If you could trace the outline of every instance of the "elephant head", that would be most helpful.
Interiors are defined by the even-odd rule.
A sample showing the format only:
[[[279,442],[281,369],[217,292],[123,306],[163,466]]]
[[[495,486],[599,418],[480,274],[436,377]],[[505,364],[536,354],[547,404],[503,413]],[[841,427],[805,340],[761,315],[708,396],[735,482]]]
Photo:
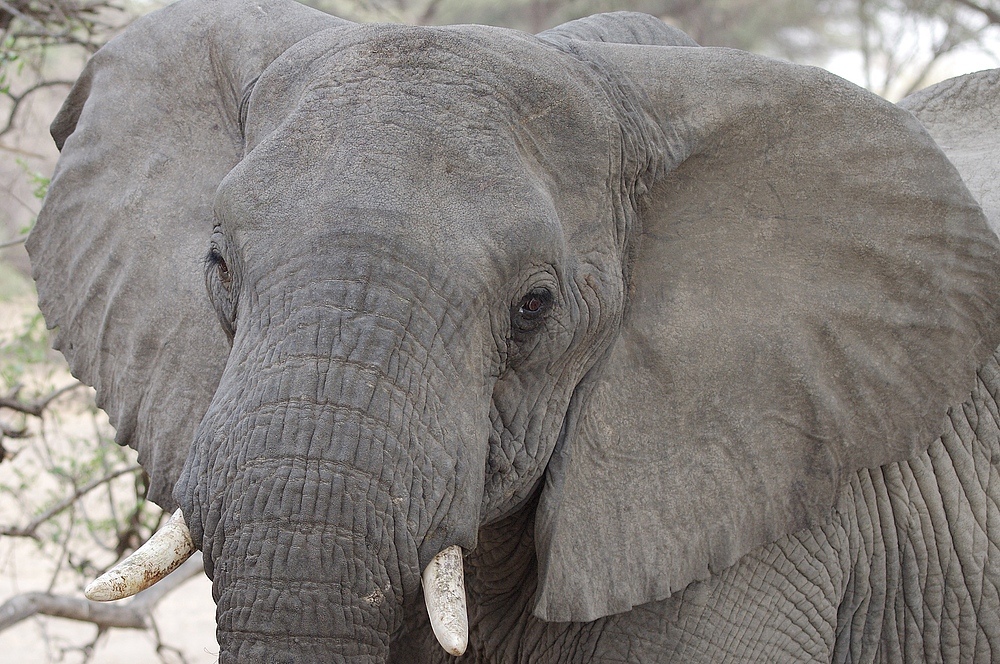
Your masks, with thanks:
[[[982,208],[994,233],[1000,234],[1000,188],[996,186],[1000,175],[994,155],[1000,153],[1000,138],[995,130],[997,114],[1000,110],[1000,99],[996,93],[1000,84],[1000,70],[992,69],[972,73],[946,80],[911,95],[900,101],[898,105],[912,112],[916,116],[952,162]]]
[[[934,439],[944,408],[969,388],[976,367],[998,343],[998,244],[953,168],[910,115],[824,72],[729,50],[701,48],[650,17],[616,13],[575,22],[536,36],[485,27],[422,28],[350,24],[285,0],[186,0],[143,19],[93,57],[52,127],[63,153],[29,247],[43,312],[75,374],[94,385],[122,444],[133,445],[152,480],[150,497],[167,509],[179,508],[213,579],[222,662],[383,661],[429,563],[441,550],[476,548],[479,528],[525,508],[536,510],[538,585],[534,612],[547,621],[585,621],[668,596],[775,538],[824,518],[845,475],[911,455]]]

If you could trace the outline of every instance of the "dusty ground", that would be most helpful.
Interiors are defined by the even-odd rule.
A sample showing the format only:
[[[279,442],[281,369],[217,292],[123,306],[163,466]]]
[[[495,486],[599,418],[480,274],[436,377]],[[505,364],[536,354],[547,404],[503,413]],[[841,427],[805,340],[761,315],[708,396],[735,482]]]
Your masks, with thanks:
[[[28,447],[28,441],[2,440],[7,449],[21,450],[15,460],[0,463],[0,528],[24,525],[31,517],[30,510],[42,508],[65,494],[65,486],[36,473],[44,461],[69,464],[89,458],[96,432],[107,431],[101,415],[95,416],[88,408],[89,395],[80,389],[67,396],[61,421],[45,423],[46,443],[42,450]],[[211,599],[211,583],[200,574],[166,597],[155,609],[154,618],[160,642],[181,653],[165,652],[162,661],[207,664],[217,661],[218,649],[215,638],[214,605]],[[84,662],[86,657],[79,649],[95,641],[96,628],[90,624],[63,619],[40,617],[26,620],[0,633],[0,664],[46,664],[50,662]],[[68,571],[54,572],[53,553],[59,550],[51,544],[40,550],[32,539],[0,537],[0,603],[23,592],[52,590],[72,597],[82,597],[80,575]],[[19,361],[8,343],[12,335],[20,333],[33,309],[33,294],[29,286],[0,263],[0,365]],[[105,664],[157,662],[156,638],[152,633],[114,628],[100,639],[90,661]],[[23,380],[29,391],[31,381],[59,386],[72,380],[53,352],[53,364],[30,370]],[[18,422],[8,410],[0,411],[0,419],[9,424]],[[106,560],[107,554],[94,545],[92,553],[95,560]]]

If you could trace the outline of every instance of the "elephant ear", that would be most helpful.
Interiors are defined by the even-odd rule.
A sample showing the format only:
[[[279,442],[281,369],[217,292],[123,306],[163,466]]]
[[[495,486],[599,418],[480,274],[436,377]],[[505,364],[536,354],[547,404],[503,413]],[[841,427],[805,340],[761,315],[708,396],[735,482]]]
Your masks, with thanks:
[[[117,429],[117,442],[134,447],[151,478],[149,497],[169,510],[174,504],[170,493],[183,465],[196,427],[208,406],[228,356],[228,342],[205,292],[204,265],[213,224],[213,198],[219,182],[244,155],[240,124],[241,102],[268,64],[299,39],[344,22],[288,0],[184,0],[139,20],[93,56],[52,125],[53,135],[62,152],[45,203],[27,244],[42,311],[75,375],[96,388],[99,403]]]
[[[1000,68],[968,74],[944,81],[905,98],[898,104],[915,115],[956,167],[970,190],[980,203],[994,232],[1000,234],[1000,120]]]
[[[1000,253],[984,217],[952,166],[910,114],[827,73],[726,49],[649,47],[578,42],[570,50],[614,81],[622,127],[623,176],[632,244],[625,266],[627,306],[618,337],[575,394],[561,442],[549,465],[535,523],[539,573],[535,614],[550,621],[586,621],[664,598],[727,567],[758,547],[829,517],[839,490],[851,473],[909,457],[937,438],[946,409],[974,387],[974,371],[999,342]]]

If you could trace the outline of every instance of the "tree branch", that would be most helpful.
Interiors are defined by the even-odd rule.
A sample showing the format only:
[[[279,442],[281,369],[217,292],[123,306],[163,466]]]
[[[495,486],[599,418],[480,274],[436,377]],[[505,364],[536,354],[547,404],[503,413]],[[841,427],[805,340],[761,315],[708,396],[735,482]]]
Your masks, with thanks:
[[[0,249],[8,248],[24,244],[27,238],[27,234],[12,240],[0,243]],[[1,145],[0,149],[5,149]]]
[[[54,391],[43,397],[34,400],[30,402],[21,402],[16,395],[20,388],[13,390],[7,397],[0,397],[0,408],[5,408],[37,417],[41,417],[45,409],[49,406],[51,402],[68,392],[83,386],[81,382],[75,382]]]
[[[42,524],[71,506],[80,498],[94,489],[115,479],[120,476],[142,470],[140,466],[134,465],[113,472],[95,480],[79,488],[71,495],[57,503],[35,518],[27,525],[21,528],[15,527],[9,527],[0,531],[0,535],[12,537],[20,537],[37,538],[36,531]]]
[[[58,80],[52,80],[50,81],[43,81],[33,85],[19,94],[11,94],[8,92],[6,96],[11,100],[12,104],[8,114],[7,121],[4,126],[0,129],[0,138],[13,130],[16,116],[19,109],[26,98],[39,90],[56,86],[72,86],[74,81]]]
[[[946,32],[939,41],[935,43],[930,57],[919,70],[909,85],[901,93],[900,98],[908,96],[922,87],[928,75],[941,58],[952,51],[960,45],[963,41],[954,34],[963,27],[957,23],[957,19],[952,15],[946,26]]]
[[[40,22],[33,17],[29,16],[16,7],[2,0],[0,0],[0,8],[13,16],[44,29]]]
[[[3,151],[22,156],[39,159],[44,159],[46,156],[40,153],[31,151],[18,147],[7,145],[0,143],[0,151]]]
[[[152,611],[163,598],[185,582],[203,571],[202,557],[199,551],[170,575],[152,587],[136,595],[134,599],[124,604],[94,602],[86,599],[39,592],[21,594],[10,599],[0,606],[0,632],[28,618],[38,614],[65,618],[92,623],[103,629],[112,628],[149,629]]]
[[[14,428],[1,421],[0,422],[0,438],[7,437],[5,438],[19,439],[28,437],[29,434],[27,428]]]

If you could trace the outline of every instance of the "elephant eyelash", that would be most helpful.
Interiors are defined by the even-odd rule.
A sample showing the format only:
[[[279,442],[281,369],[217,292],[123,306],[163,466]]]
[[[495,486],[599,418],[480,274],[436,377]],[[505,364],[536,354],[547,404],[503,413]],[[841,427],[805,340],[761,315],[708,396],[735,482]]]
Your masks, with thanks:
[[[232,274],[227,263],[219,251],[219,250],[213,247],[209,252],[206,258],[206,263],[209,270],[215,270],[221,283],[228,291],[231,286],[232,282]]]
[[[213,247],[209,251],[206,255],[204,261],[207,270],[216,266],[217,261],[222,260],[221,254],[217,249]]]
[[[212,246],[205,258],[205,269],[206,283],[211,300],[217,314],[219,321],[231,344],[235,336],[236,322],[236,294],[232,289],[233,276],[228,265],[217,247]]]

